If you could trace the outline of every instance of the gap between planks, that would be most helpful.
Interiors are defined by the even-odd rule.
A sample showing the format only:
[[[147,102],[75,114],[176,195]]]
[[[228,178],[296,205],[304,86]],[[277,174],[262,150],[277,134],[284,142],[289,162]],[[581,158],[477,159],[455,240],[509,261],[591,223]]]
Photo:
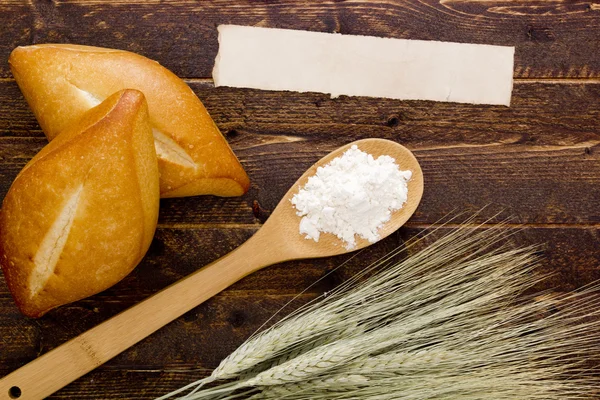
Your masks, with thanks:
[[[513,78],[513,82],[521,84],[534,83],[574,84],[589,83],[596,84],[600,83],[600,78],[588,78],[584,77],[580,78],[542,77],[524,78],[520,77],[518,78]],[[200,83],[213,85],[214,83],[213,79],[209,77],[182,77],[183,80],[189,83]],[[14,78],[0,78],[0,82],[15,82]]]
[[[550,77],[546,78],[542,77],[524,78],[518,77],[520,78],[513,78],[513,82],[517,84],[543,83],[554,84],[596,84],[600,83],[600,78],[572,78]],[[195,78],[191,77],[189,78],[181,78],[185,81],[191,83],[197,83],[214,85],[214,82],[212,78]]]
[[[447,223],[447,224],[436,222],[428,224],[426,223],[413,223],[409,222],[402,226],[405,228],[422,229],[441,228],[476,227],[488,229],[583,229],[600,229],[600,223],[582,223],[580,224],[572,223],[503,223],[500,221],[496,223],[469,223],[465,224],[455,223]],[[257,230],[263,225],[259,224],[243,224],[227,223],[223,224],[213,223],[206,224],[198,223],[159,223],[156,229],[179,229],[183,230],[204,229],[253,229]]]

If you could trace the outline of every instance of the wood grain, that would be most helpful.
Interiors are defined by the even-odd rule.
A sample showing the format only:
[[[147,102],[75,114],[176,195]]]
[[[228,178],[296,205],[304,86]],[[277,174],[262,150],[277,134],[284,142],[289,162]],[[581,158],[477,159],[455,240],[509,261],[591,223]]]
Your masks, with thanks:
[[[413,150],[422,167],[426,184],[422,205],[411,221],[415,223],[434,222],[457,208],[474,212],[488,205],[493,206],[480,216],[481,221],[500,211],[504,210],[499,218],[514,217],[515,222],[537,224],[567,223],[598,224],[600,220],[600,210],[597,206],[600,195],[600,148],[598,144],[581,143],[567,146],[512,144],[458,146],[453,145]],[[287,190],[306,169],[326,153],[348,142],[348,137],[328,136],[295,143],[274,144],[248,149],[239,149],[237,153],[251,178],[252,188],[245,196],[233,199],[206,197],[162,200],[159,222],[163,226],[223,224],[224,228],[228,225],[247,224],[253,225],[265,220]],[[5,193],[27,159],[17,153],[4,154],[9,163],[2,163],[0,191]],[[28,146],[19,139],[20,144],[6,147],[7,151],[25,149],[33,152],[37,146],[41,147],[45,139],[40,138],[35,146]]]
[[[201,337],[210,336],[216,342],[219,337],[227,352],[263,323],[281,306],[315,282],[323,278],[316,286],[309,289],[292,307],[297,306],[347,279],[366,265],[377,260],[407,240],[426,232],[418,227],[400,229],[399,233],[360,253],[360,257],[356,258],[346,255],[320,261],[310,260],[282,263],[251,275],[229,288],[140,344],[147,352],[135,347],[106,364],[112,368],[123,367],[194,365],[197,359],[209,369],[225,354],[220,352],[208,358],[201,354],[177,351],[169,345],[169,340],[180,346],[188,342],[193,346],[206,341]],[[220,229],[160,229],[157,236],[164,242],[186,244],[178,247],[166,246],[159,251],[155,248],[135,271],[114,287],[87,299],[56,309],[40,320],[29,319],[19,315],[3,282],[0,283],[0,342],[4,341],[1,369],[15,368],[36,354],[48,351],[111,316],[140,301],[229,251],[229,246],[237,246],[253,233],[255,229],[233,229],[226,232]],[[554,272],[555,276],[539,288],[566,291],[600,279],[600,254],[597,250],[600,230],[596,228],[523,228],[512,240],[520,245],[543,244],[540,254],[545,257],[540,272]],[[324,276],[342,263],[343,268],[328,276]],[[214,252],[205,251],[212,245]]]
[[[456,145],[523,143],[542,145],[569,145],[600,142],[597,129],[600,116],[600,81],[515,81],[511,107],[381,99],[342,96],[335,99],[323,94],[311,93],[273,92],[220,87],[214,88],[211,81],[188,79],[188,83],[200,98],[213,118],[236,150],[253,147],[302,141],[307,138],[341,136],[349,141],[368,136],[394,138],[412,147],[438,147]],[[18,88],[14,80],[0,80],[0,137],[44,137]]]
[[[207,372],[203,369],[187,370],[169,370],[145,369],[141,368],[128,370],[97,370],[79,380],[74,384],[62,390],[50,398],[57,400],[64,399],[70,400],[77,399],[103,400],[112,399],[143,400],[156,398],[186,385],[204,376]]]
[[[245,243],[216,261],[198,270],[143,301],[74,338],[0,379],[0,393],[8,393],[15,387],[19,388],[22,400],[34,400],[47,397],[108,361],[222,291],[244,277],[265,267],[288,260],[322,258],[345,254],[350,251],[347,246],[342,246],[334,235],[322,235],[318,241],[307,240],[297,233],[298,216],[289,204],[299,187],[303,186],[317,170],[348,150],[357,146],[375,157],[386,155],[393,157],[401,167],[413,173],[408,185],[408,197],[402,208],[393,214],[377,233],[383,238],[395,233],[412,215],[418,206],[423,192],[423,177],[418,162],[409,150],[393,141],[381,139],[363,139],[343,146],[325,156],[308,169],[289,190],[263,226]],[[370,246],[370,241],[358,238],[351,248],[361,249]]]
[[[50,42],[75,43],[125,49],[143,54],[158,61],[182,77],[209,77],[217,51],[216,25],[226,23],[388,37],[517,46],[515,70],[517,77],[545,77],[600,78],[600,62],[596,55],[600,50],[600,30],[592,29],[600,24],[600,8],[588,1],[556,1],[531,3],[526,1],[466,1],[462,0],[436,1],[369,0],[352,2],[307,2],[289,1],[267,2],[237,1],[234,6],[227,0],[192,2],[177,0],[158,3],[151,1],[132,2],[72,1],[50,2],[35,0],[26,5],[19,2],[2,2],[0,14],[7,13],[6,21],[10,21],[10,37],[0,46],[0,59],[7,59],[10,50],[17,45]],[[0,66],[0,77],[9,77],[9,71],[6,64]]]
[[[118,391],[126,393],[140,386],[135,381],[131,387],[119,386],[119,390],[105,390],[109,382],[119,375],[151,370],[165,372],[154,376],[169,376],[154,384],[138,376],[149,387],[156,385],[171,391],[183,384],[179,374],[171,375],[172,370],[180,371],[188,376],[203,377],[226,355],[263,324],[269,317],[306,287],[346,260],[348,256],[326,260],[322,263],[285,263],[251,275],[148,338],[53,397],[60,398],[77,390],[91,391],[83,398],[96,398],[104,389],[105,398],[131,398],[119,396]],[[137,270],[118,285],[94,297],[54,310],[41,320],[23,318],[9,301],[0,302],[0,339],[3,343],[3,359],[0,365],[0,374],[4,375],[39,354],[44,353],[151,294],[154,289],[147,284],[149,276],[156,286],[165,286],[228,249],[216,247],[216,255],[201,252],[203,243],[222,243],[223,231],[216,229],[199,229],[193,236],[190,229],[180,230],[160,230],[159,237],[175,235],[177,243],[186,238],[190,249],[200,249],[187,254],[169,271],[163,271],[163,265],[156,262],[157,252],[151,253]],[[555,272],[555,276],[538,287],[539,290],[552,288],[558,291],[566,291],[600,279],[600,255],[596,249],[600,233],[598,229],[566,228],[525,228],[512,240],[521,245],[545,243],[543,254],[546,259],[539,272]],[[314,289],[303,295],[292,304],[293,308],[331,288],[357,271],[365,264],[382,256],[404,239],[413,238],[422,232],[420,228],[402,229],[399,236],[388,238],[345,266]],[[231,238],[232,244],[253,232],[250,230]],[[5,288],[0,281],[0,299],[9,299]],[[151,391],[137,398],[150,398],[159,394]],[[283,282],[290,282],[290,287],[282,288]]]
[[[181,224],[258,224],[263,222],[293,182],[314,162],[331,150],[358,138],[379,137],[398,141],[414,151],[422,165],[427,185],[421,209],[411,220],[417,223],[434,222],[458,207],[474,211],[491,204],[490,212],[482,214],[482,220],[501,210],[505,211],[500,217],[513,216],[519,223],[570,223],[596,224],[600,222],[600,213],[597,200],[600,196],[600,135],[598,129],[600,117],[600,83],[518,83],[515,88],[513,105],[509,108],[360,98],[330,99],[325,95],[270,92],[212,87],[211,83],[192,81],[191,85],[203,100],[219,126],[226,135],[250,176],[253,185],[245,197],[229,199],[211,197],[162,200],[160,223],[166,226]],[[9,93],[0,102],[21,111],[15,114],[3,113],[0,117],[9,120],[0,125],[10,128],[0,140],[0,193],[4,195],[13,179],[25,164],[46,142],[14,83],[7,81],[1,83]]]
[[[509,215],[522,230],[512,240],[519,245],[543,243],[544,271],[555,275],[537,288],[568,291],[600,279],[600,29],[600,6],[594,1],[423,0],[355,1],[165,1],[7,1],[0,2],[0,195],[4,195],[18,172],[46,142],[10,74],[6,60],[14,46],[46,42],[67,42],[120,48],[145,54],[185,78],[204,103],[251,175],[252,187],[245,197],[226,199],[211,197],[162,200],[158,233],[143,263],[119,284],[98,295],[58,309],[37,321],[20,316],[0,276],[0,373],[1,377],[239,246],[261,226],[284,193],[304,169],[333,148],[356,139],[379,137],[395,140],[415,151],[423,168],[426,187],[421,207],[405,228],[354,258],[342,256],[316,261],[301,261],[279,264],[249,276],[50,398],[90,399],[151,399],[208,374],[223,358],[289,300],[317,281],[291,308],[317,296],[437,222],[450,211],[474,212],[487,205],[477,221],[482,222],[500,212],[488,226]],[[516,46],[515,83],[511,108],[348,97],[333,98],[313,93],[268,92],[214,87],[209,79],[217,49],[216,25],[229,23],[404,38],[509,45]],[[347,267],[326,274],[345,261]]]

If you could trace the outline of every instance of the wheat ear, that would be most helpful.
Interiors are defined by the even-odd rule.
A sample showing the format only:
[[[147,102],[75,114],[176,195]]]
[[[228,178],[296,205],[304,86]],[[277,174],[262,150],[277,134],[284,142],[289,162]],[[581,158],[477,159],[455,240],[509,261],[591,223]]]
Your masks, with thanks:
[[[299,382],[263,387],[261,392],[253,395],[247,400],[258,400],[278,398],[282,399],[299,396],[306,396],[308,392],[315,393],[315,391],[336,392],[352,391],[368,385],[370,380],[366,377],[361,375],[340,375],[321,379],[314,379],[303,382]]]
[[[599,378],[587,360],[600,361],[600,291],[598,287],[584,288],[578,292],[565,294],[533,293],[533,288],[547,276],[535,272],[538,260],[534,253],[535,248],[512,248],[503,229],[468,226],[453,231],[400,262],[395,261],[393,254],[330,293],[326,298],[305,308],[248,341],[253,343],[223,364],[235,364],[232,369],[249,371],[267,360],[272,367],[244,380],[203,390],[185,398],[194,399],[217,398],[234,399],[243,394],[265,399],[408,399],[478,399],[569,400],[598,398]],[[367,378],[364,385],[337,385],[350,375]],[[281,340],[281,332],[291,336],[271,345],[271,350],[261,353],[257,343]],[[309,334],[296,334],[287,327],[302,325]],[[318,340],[336,332],[348,332],[322,343]],[[331,320],[331,325],[323,322],[324,314]]]
[[[319,342],[320,337],[332,334],[336,331],[335,326],[341,319],[339,314],[325,310],[315,310],[312,318],[298,318],[289,320],[287,324],[279,325],[256,336],[244,343],[220,363],[210,376],[215,379],[229,379],[237,376],[242,372],[254,367],[261,363],[280,356],[285,351],[294,351],[301,345],[312,345],[305,342]],[[323,323],[319,325],[314,323],[313,318],[317,319]]]
[[[287,383],[309,380],[320,376],[329,370],[356,358],[357,349],[353,347],[351,343],[346,343],[342,341],[318,347],[260,373],[254,377],[244,382],[243,386],[264,386],[279,385]]]

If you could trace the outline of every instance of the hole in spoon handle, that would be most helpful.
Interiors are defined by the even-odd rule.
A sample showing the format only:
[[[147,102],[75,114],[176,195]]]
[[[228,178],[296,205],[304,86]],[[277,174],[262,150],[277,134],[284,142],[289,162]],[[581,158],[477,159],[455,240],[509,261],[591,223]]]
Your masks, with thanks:
[[[9,398],[12,399],[17,399],[21,397],[22,393],[21,388],[17,386],[13,386],[9,389],[8,394]]]

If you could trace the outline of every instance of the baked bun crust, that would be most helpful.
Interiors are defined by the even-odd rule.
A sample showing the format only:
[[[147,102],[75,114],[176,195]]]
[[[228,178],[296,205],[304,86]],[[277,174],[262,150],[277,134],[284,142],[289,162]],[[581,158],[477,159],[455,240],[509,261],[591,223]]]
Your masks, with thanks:
[[[147,100],[156,149],[159,161],[161,197],[178,197],[208,194],[223,196],[240,196],[249,189],[249,179],[235,155],[200,101],[190,88],[177,76],[156,62],[137,54],[125,51],[86,46],[63,44],[43,44],[15,48],[9,59],[12,73],[47,137],[51,140],[80,118],[82,114],[117,91],[130,88],[143,92]]]
[[[128,274],[140,261],[150,245],[157,223],[159,204],[159,182],[157,161],[146,102],[142,93],[135,90],[124,90],[111,95],[99,105],[84,113],[81,119],[72,124],[39,152],[20,172],[5,197],[0,214],[0,263],[10,290],[19,308],[27,316],[38,317],[55,307],[81,299],[99,292],[115,284]]]

